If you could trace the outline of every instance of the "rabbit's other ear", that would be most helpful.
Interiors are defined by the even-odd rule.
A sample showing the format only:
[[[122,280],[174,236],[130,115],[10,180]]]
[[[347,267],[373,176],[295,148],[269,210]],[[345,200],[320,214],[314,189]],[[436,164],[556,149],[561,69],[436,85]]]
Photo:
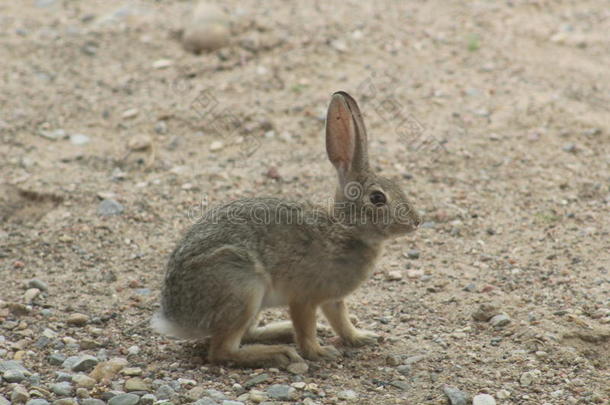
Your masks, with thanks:
[[[367,144],[366,132],[360,111],[355,100],[348,94],[344,92],[337,92],[333,94],[328,110],[326,121],[326,148],[329,159],[338,171],[340,182],[345,183],[350,175],[356,174],[367,171],[368,167]]]

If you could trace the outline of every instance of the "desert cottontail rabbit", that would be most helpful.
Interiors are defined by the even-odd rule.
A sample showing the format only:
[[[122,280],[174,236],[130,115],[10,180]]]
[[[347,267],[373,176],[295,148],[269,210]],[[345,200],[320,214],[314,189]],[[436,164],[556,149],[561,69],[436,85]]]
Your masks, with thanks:
[[[270,198],[254,198],[238,200],[208,211],[186,234],[170,256],[162,292],[162,309],[153,317],[152,326],[159,332],[185,338],[210,338],[209,360],[213,362],[230,362],[244,367],[282,366],[303,360],[289,345],[242,344],[242,340],[249,341],[282,340],[294,336],[301,355],[310,360],[335,357],[339,353],[333,346],[320,346],[316,334],[316,310],[320,306],[333,329],[345,345],[356,346],[377,342],[377,334],[356,329],[350,320],[344,299],[369,277],[384,240],[402,235],[415,229],[421,220],[399,187],[392,181],[371,172],[368,164],[366,131],[359,109],[354,99],[345,92],[338,92],[332,95],[326,118],[326,146],[328,157],[338,172],[339,184],[332,208],[319,207],[309,203]],[[275,306],[288,306],[292,322],[279,322],[258,328],[258,315],[261,310]]]

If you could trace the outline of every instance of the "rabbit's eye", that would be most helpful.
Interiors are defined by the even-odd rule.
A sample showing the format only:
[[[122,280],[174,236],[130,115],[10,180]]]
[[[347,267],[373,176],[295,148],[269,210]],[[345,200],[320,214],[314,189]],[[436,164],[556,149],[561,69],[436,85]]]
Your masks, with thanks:
[[[370,194],[370,199],[371,203],[378,207],[383,206],[387,201],[385,194],[380,191],[375,191]]]

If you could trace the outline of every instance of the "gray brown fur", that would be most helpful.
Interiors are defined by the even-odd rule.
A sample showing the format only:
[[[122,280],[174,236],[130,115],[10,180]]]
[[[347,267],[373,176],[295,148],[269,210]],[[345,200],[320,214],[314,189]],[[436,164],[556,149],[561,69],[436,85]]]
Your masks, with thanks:
[[[161,332],[187,338],[211,338],[209,357],[212,362],[229,362],[244,366],[284,365],[303,359],[288,345],[241,345],[242,340],[288,340],[294,333],[301,356],[312,360],[335,357],[338,353],[335,347],[320,347],[316,337],[316,308],[321,307],[330,324],[345,344],[355,346],[376,342],[375,333],[357,330],[351,323],[343,300],[370,276],[384,240],[402,235],[415,229],[420,220],[401,189],[392,181],[370,172],[368,164],[366,134],[360,112],[354,100],[344,92],[333,94],[327,117],[327,152],[339,175],[339,184],[333,207],[327,208],[305,202],[266,198],[243,199],[212,209],[188,231],[170,256],[162,293],[162,309],[153,319],[153,327]],[[256,326],[259,311],[271,306],[289,306],[292,323],[272,324],[262,328]],[[377,208],[371,201],[372,192],[382,192],[387,201]]]

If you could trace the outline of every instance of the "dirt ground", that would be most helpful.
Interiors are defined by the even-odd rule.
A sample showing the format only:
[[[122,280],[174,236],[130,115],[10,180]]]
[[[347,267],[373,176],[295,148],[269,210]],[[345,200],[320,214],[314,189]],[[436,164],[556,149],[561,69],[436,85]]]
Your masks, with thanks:
[[[107,1],[31,0],[0,2],[0,363],[17,358],[32,375],[20,383],[32,398],[41,397],[51,402],[65,397],[51,389],[64,365],[50,360],[51,354],[126,358],[151,393],[162,399],[157,387],[170,384],[173,404],[191,403],[215,388],[229,400],[254,403],[253,389],[267,393],[272,384],[292,385],[293,401],[305,403],[446,404],[445,384],[471,395],[490,393],[498,404],[610,404],[610,10],[604,1],[388,1],[344,2],[224,1],[231,27],[230,44],[217,51],[196,55],[184,51],[177,38],[190,1]],[[426,220],[416,233],[389,243],[372,279],[348,299],[361,326],[384,336],[378,346],[347,350],[339,361],[313,364],[303,376],[276,369],[256,370],[214,366],[205,362],[205,348],[153,334],[147,323],[157,306],[165,262],[179,236],[208,206],[246,196],[287,196],[326,202],[335,186],[335,175],[324,154],[324,116],[331,92],[347,90],[359,101],[369,130],[371,160],[383,174],[400,179]],[[108,398],[130,378],[123,373],[71,393],[65,398]],[[117,200],[124,210],[116,215],[100,215],[103,199]],[[10,399],[17,386],[0,378],[0,395]],[[502,312],[510,319],[495,326],[486,319]],[[474,320],[480,305],[494,305],[487,315]],[[287,316],[279,309],[268,313],[267,320]],[[261,382],[250,387],[252,378],[262,373]]]

